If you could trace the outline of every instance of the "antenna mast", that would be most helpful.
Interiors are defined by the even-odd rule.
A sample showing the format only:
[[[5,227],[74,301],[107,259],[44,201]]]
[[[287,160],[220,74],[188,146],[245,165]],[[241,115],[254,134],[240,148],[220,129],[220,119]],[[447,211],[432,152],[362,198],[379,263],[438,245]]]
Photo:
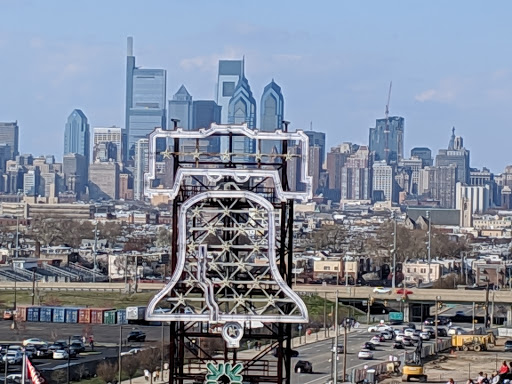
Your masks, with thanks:
[[[385,136],[385,156],[386,164],[389,164],[389,135],[390,131],[389,128],[389,109],[390,101],[392,86],[392,81],[390,81],[389,89],[386,107],[385,111],[385,115],[386,123],[384,132]]]

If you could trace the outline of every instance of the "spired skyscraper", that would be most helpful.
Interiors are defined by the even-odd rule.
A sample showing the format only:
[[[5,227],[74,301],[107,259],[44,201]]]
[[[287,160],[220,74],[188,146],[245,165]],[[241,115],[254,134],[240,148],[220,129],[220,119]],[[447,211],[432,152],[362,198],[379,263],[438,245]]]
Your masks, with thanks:
[[[180,120],[177,126],[186,130],[191,130],[193,127],[193,106],[192,97],[183,84],[178,91],[173,95],[173,99],[169,101],[169,105],[168,110],[169,119],[168,126],[172,128],[172,123],[171,119],[176,119]]]
[[[79,109],[74,109],[68,118],[65,126],[64,143],[64,155],[74,153],[84,156],[88,165],[90,161],[90,136],[88,120],[84,113]]]
[[[126,78],[126,107],[125,114],[127,137],[127,144],[125,154],[125,159],[129,161],[133,161],[136,141],[142,138],[147,138],[148,134],[152,132],[156,126],[166,128],[166,112],[165,108],[166,100],[166,71],[162,69],[153,69],[139,68],[135,66],[135,58],[133,55],[133,41],[132,37],[128,37],[127,67]]]
[[[284,99],[279,86],[273,80],[265,87],[261,98],[260,107],[260,131],[271,132],[281,128],[282,122],[284,118]],[[281,150],[281,141],[273,142],[269,141],[261,144],[261,153],[268,154],[272,153],[274,146],[279,154]]]
[[[236,87],[233,95],[229,102],[228,109],[228,124],[241,124],[246,123],[249,129],[256,129],[256,102],[254,98],[248,82],[243,73]],[[233,152],[238,153],[254,153],[255,151],[253,140],[246,138],[234,138],[233,143]]]

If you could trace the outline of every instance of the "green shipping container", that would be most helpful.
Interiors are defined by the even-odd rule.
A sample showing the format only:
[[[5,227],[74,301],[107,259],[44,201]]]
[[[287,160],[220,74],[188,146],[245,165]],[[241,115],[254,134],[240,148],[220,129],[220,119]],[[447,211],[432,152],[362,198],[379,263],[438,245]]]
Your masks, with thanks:
[[[117,320],[116,312],[115,310],[111,310],[109,311],[105,311],[104,314],[104,319],[103,323],[106,324],[116,324],[116,318]]]

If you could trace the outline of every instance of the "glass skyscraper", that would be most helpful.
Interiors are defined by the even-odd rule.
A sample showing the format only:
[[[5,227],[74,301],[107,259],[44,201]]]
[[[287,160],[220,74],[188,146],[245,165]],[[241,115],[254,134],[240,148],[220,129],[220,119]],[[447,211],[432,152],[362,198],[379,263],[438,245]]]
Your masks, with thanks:
[[[219,66],[217,86],[216,103],[222,108],[221,113],[221,124],[228,124],[228,108],[230,101],[234,94],[236,87],[244,73],[244,64],[243,60],[219,60]]]
[[[79,109],[74,109],[70,115],[65,126],[64,145],[64,155],[71,153],[76,153],[85,157],[87,165],[90,161],[90,136],[88,120],[84,113]]]
[[[153,131],[155,127],[166,128],[166,112],[165,108],[166,100],[166,71],[162,69],[146,69],[135,67],[135,58],[133,55],[133,40],[129,36],[128,41],[126,82],[126,113],[125,117],[126,123],[127,143],[125,155],[127,160],[133,160],[136,142],[142,138],[147,138],[147,135]]]
[[[281,128],[282,122],[284,118],[284,99],[279,86],[272,80],[264,89],[261,99],[260,106],[260,131],[271,132]],[[274,146],[278,153],[281,151],[281,141],[276,141],[274,142],[268,141],[266,142],[262,142],[261,153],[268,154],[272,153]]]
[[[249,129],[256,129],[256,102],[254,98],[248,82],[244,75],[242,76],[229,103],[228,110],[228,124],[241,124],[246,123]],[[236,137],[233,141],[233,151],[236,153],[255,153],[254,140]]]
[[[405,121],[403,117],[393,116],[389,116],[389,122],[385,119],[376,119],[376,128],[370,128],[369,135],[369,149],[374,155],[374,161],[386,160],[387,163],[396,163],[403,158],[404,134],[404,129]],[[389,133],[386,133],[388,127]]]
[[[183,84],[173,96],[173,99],[169,101],[168,113],[169,117],[168,126],[171,130],[173,126],[171,119],[176,119],[180,120],[177,126],[186,130],[191,130],[193,124],[192,120],[193,118],[192,101],[192,97]]]

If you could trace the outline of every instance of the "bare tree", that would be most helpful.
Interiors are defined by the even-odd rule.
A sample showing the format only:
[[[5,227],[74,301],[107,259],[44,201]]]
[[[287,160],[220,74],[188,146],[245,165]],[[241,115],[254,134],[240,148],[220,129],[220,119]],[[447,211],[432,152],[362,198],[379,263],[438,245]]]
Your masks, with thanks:
[[[139,352],[140,358],[140,367],[150,372],[151,380],[150,378],[152,384],[153,371],[154,373],[160,365],[161,361],[161,353],[159,349],[155,348],[150,348]]]
[[[106,361],[104,361],[97,366],[96,372],[97,376],[101,378],[105,383],[110,383],[115,379],[118,372],[118,365],[117,363],[113,363]]]
[[[139,357],[136,355],[133,355],[129,356],[124,356],[122,359],[122,371],[128,376],[130,380],[130,384],[132,383],[132,379],[135,375],[139,369],[141,364]]]
[[[52,380],[56,383],[59,384],[63,383],[67,381],[67,374],[66,370],[62,369],[57,369],[56,371],[55,369],[51,375]]]
[[[118,223],[104,223],[97,226],[101,237],[107,240],[109,247],[111,247],[115,244],[117,240],[123,233],[122,229],[123,229],[122,225]]]
[[[172,234],[171,230],[164,227],[161,227],[158,231],[156,237],[155,244],[159,247],[170,247],[172,243]]]

